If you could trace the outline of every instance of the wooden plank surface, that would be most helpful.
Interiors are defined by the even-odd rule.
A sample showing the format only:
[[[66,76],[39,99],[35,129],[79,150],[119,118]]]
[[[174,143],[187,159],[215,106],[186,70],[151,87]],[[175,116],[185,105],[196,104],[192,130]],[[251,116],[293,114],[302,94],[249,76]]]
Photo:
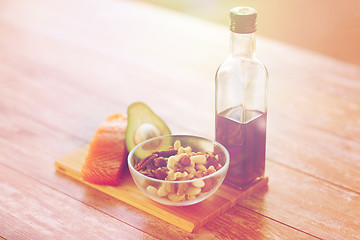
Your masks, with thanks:
[[[100,122],[108,115],[117,112],[124,113],[131,102],[143,100],[167,122],[174,133],[188,133],[214,137],[213,78],[217,66],[227,55],[228,33],[224,27],[135,2],[106,0],[81,1],[33,1],[13,0],[0,2],[0,97],[0,163],[1,183],[13,187],[0,192],[0,200],[11,197],[11,191],[18,191],[22,197],[18,205],[3,204],[10,210],[1,207],[0,218],[13,228],[0,227],[0,236],[9,238],[16,233],[24,239],[54,232],[52,222],[29,227],[29,218],[16,218],[29,207],[24,196],[29,196],[29,206],[33,201],[38,204],[63,201],[73,209],[59,216],[61,208],[56,205],[46,204],[47,211],[36,211],[36,217],[46,219],[51,212],[59,225],[84,212],[98,217],[111,229],[118,226],[118,233],[130,232],[139,238],[149,236],[162,239],[204,238],[209,239],[235,239],[240,236],[246,239],[281,239],[288,238],[359,239],[359,217],[360,123],[360,68],[263,38],[258,38],[258,54],[270,71],[267,155],[266,173],[270,178],[268,189],[257,192],[192,234],[182,230],[98,191],[56,173],[53,168],[54,160],[88,143]],[[31,192],[30,185],[39,190],[43,199]],[[89,229],[98,227],[95,222],[87,221]],[[66,230],[63,234],[67,236],[76,231]],[[78,232],[74,236],[80,237],[82,233]]]
[[[8,239],[77,239],[81,238],[86,239],[156,239],[149,235],[125,223],[114,218],[109,217],[93,208],[79,202],[66,195],[56,191],[44,185],[38,184],[37,181],[18,172],[2,165],[0,177],[0,189],[1,193],[0,203],[1,219],[0,229],[1,235]],[[51,194],[51,198],[44,197]],[[76,215],[81,217],[74,218]],[[103,234],[106,233],[106,238]],[[130,236],[128,232],[132,233]]]
[[[156,202],[147,197],[135,184],[127,168],[123,170],[121,181],[119,185],[115,187],[92,184],[82,180],[80,173],[88,152],[89,146],[87,145],[55,161],[55,166],[56,170],[65,174],[77,180],[109,195],[159,218],[185,230],[191,232],[201,227],[238,203],[244,199],[267,185],[268,181],[267,177],[258,181],[244,190],[239,190],[235,189],[230,186],[223,184],[214,194],[204,201],[192,206],[181,207],[167,206]]]
[[[36,121],[28,119],[26,115],[13,113],[12,110],[5,110],[8,122],[1,122],[8,126],[12,126],[7,135],[12,137],[7,140],[2,139],[0,143],[0,147],[4,150],[0,159],[2,164],[10,165],[20,173],[16,178],[19,183],[19,188],[21,188],[21,181],[28,181],[29,178],[33,179],[34,186],[46,186],[51,193],[51,190],[63,193],[82,203],[123,222],[129,223],[136,228],[141,229],[158,238],[163,239],[171,237],[174,239],[193,238],[220,239],[233,239],[240,235],[246,238],[251,238],[255,236],[264,237],[283,236],[295,236],[299,239],[309,239],[309,235],[282,224],[242,207],[236,206],[217,218],[215,221],[209,223],[194,233],[190,234],[160,220],[142,212],[125,204],[120,201],[70,178],[66,178],[63,174],[56,174],[53,170],[53,160],[61,157],[61,151],[65,154],[68,149],[78,145],[82,145],[81,141],[61,131],[57,131]],[[17,226],[22,224],[20,219],[8,219],[9,223]],[[57,202],[52,193],[45,196],[51,201]],[[234,223],[241,225],[242,229],[233,226]],[[56,145],[53,144],[54,141],[61,145],[61,149]],[[12,142],[25,145],[20,147]],[[26,236],[25,232],[20,232],[21,236]],[[71,205],[72,208],[78,208],[78,205]],[[262,191],[258,194],[262,195],[267,192]],[[42,216],[42,212],[37,212],[37,215]],[[96,236],[100,239],[107,236]],[[81,239],[80,235],[74,235]],[[267,225],[262,225],[263,221]],[[33,229],[34,233],[38,230]],[[25,163],[24,159],[28,159]],[[48,227],[44,224],[44,228]],[[3,235],[9,237],[11,235]],[[11,234],[15,232],[10,231]]]

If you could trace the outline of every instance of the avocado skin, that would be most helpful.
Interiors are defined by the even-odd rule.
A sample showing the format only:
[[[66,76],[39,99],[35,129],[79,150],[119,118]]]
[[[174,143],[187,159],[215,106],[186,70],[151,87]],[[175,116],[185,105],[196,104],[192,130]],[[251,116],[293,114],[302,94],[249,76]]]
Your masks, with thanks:
[[[136,145],[134,138],[137,130],[142,124],[147,123],[154,125],[160,132],[161,136],[164,135],[168,135],[172,133],[164,121],[157,115],[153,112],[149,106],[142,102],[135,102],[130,105],[127,110],[128,122],[126,132],[126,146],[129,153]],[[137,155],[140,157],[146,156],[151,153],[144,152],[144,153],[139,152],[139,148]]]

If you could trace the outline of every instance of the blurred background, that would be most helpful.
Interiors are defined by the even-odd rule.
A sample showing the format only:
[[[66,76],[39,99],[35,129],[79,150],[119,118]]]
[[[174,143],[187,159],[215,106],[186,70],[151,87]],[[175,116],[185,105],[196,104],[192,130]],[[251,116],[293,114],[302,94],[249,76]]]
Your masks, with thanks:
[[[360,0],[345,0],[341,1],[337,0],[136,0],[153,4],[159,6],[188,14],[227,26],[229,12],[232,7],[241,6],[249,6],[258,10],[258,26],[257,35],[277,40],[322,54],[326,55],[330,57],[356,65],[360,65]]]

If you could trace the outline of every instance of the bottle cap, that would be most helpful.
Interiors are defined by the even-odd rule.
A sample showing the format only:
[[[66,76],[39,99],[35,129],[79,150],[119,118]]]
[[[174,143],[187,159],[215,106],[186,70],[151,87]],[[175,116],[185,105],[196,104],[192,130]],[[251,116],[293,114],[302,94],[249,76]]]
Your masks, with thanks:
[[[255,9],[248,7],[236,7],[230,10],[230,31],[237,33],[244,34],[252,33],[256,31],[256,24],[257,12]]]

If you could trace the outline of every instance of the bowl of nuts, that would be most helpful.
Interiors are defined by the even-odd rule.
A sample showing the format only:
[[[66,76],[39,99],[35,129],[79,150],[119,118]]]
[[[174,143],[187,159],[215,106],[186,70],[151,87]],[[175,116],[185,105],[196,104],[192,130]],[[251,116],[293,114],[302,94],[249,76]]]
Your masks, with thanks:
[[[213,140],[201,137],[188,135],[166,135],[147,140],[139,144],[131,150],[128,156],[128,164],[130,172],[134,181],[141,191],[153,200],[160,203],[173,206],[183,206],[195,204],[204,200],[213,194],[221,185],[226,175],[229,165],[229,154],[226,148],[219,143]]]

